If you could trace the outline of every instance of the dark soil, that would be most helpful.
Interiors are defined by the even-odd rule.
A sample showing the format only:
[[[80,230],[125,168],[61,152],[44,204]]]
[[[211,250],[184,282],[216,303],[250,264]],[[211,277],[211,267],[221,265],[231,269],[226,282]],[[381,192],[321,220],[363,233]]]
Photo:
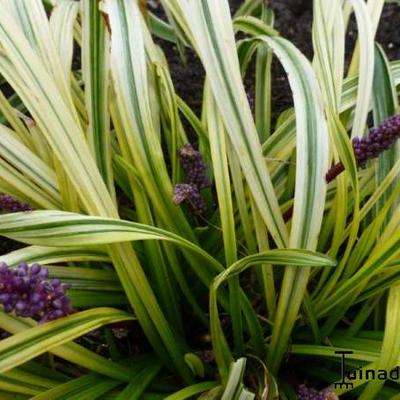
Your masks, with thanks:
[[[275,13],[275,27],[281,35],[293,42],[310,60],[313,56],[313,52],[311,32],[312,28],[312,0],[268,0],[269,5]],[[186,51],[187,63],[183,63],[176,47],[172,44],[160,41],[159,42],[166,55],[169,62],[172,76],[177,93],[199,114],[201,110],[204,71],[198,58],[190,51]],[[397,25],[395,21],[400,21],[400,5],[385,5],[376,39],[382,45],[388,56],[392,60],[400,58],[400,36],[397,32]],[[286,75],[278,61],[274,60],[273,64],[272,103],[274,119],[284,110],[292,106],[292,98]],[[346,43],[347,47],[347,54],[351,54],[357,33],[355,20],[351,20]],[[252,68],[250,68],[249,75],[245,85],[252,96]],[[232,13],[242,4],[243,0],[230,0]],[[152,1],[153,9],[158,15],[163,15],[157,1]]]

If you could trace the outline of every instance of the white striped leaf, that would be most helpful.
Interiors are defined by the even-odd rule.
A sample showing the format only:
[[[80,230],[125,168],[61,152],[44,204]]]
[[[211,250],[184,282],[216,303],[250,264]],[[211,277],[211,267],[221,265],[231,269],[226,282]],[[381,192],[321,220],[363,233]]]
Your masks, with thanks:
[[[152,226],[116,219],[89,216],[59,211],[35,211],[0,215],[0,234],[29,244],[35,244],[41,246],[70,247],[100,245],[140,240],[166,240],[193,251],[208,261],[209,265],[214,272],[220,272],[222,268],[221,264],[205,251],[193,243],[171,232]]]
[[[73,27],[78,14],[79,4],[72,0],[63,0],[58,2],[52,11],[50,19],[50,29],[54,40],[55,46],[58,51],[66,81],[69,82],[70,78],[73,55]]]
[[[103,308],[99,308],[81,312],[46,323],[32,328],[24,332],[19,333],[1,341],[0,346],[0,371],[4,372],[13,368],[43,353],[72,340],[88,332],[110,323],[127,320],[132,320],[134,316],[118,310]]]
[[[287,73],[293,93],[296,117],[296,176],[293,219],[289,245],[293,248],[316,249],[324,211],[326,188],[325,175],[328,169],[328,137],[327,124],[324,113],[322,96],[315,75],[309,62],[292,44],[283,38],[265,36],[257,36],[255,40],[259,40],[268,44],[280,60]],[[307,268],[300,271],[288,266],[283,282],[271,342],[271,351],[269,355],[269,360],[272,365],[272,369],[276,371],[285,350],[289,336],[301,304],[308,280],[309,272]],[[235,22],[237,27],[252,35],[260,35],[260,32],[268,33],[268,29],[260,22],[251,18],[243,18]]]
[[[359,63],[354,64],[358,66],[359,75],[356,106],[355,107],[354,118],[352,130],[352,137],[356,136],[360,137],[364,136],[368,113],[370,106],[373,82],[374,64],[374,35],[366,4],[363,0],[350,0],[350,4],[354,7],[354,11],[356,17],[360,44],[359,49]],[[350,76],[355,73],[350,70]]]

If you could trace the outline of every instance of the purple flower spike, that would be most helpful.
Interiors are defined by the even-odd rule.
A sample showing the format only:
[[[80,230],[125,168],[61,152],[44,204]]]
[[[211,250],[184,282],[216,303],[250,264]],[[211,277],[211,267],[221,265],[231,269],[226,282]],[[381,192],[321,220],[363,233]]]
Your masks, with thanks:
[[[313,388],[308,388],[305,384],[301,384],[298,389],[297,396],[298,400],[337,400],[339,399],[337,395],[329,389],[325,389],[321,391],[319,391]]]
[[[185,201],[188,201],[194,209],[201,212],[205,210],[205,204],[200,194],[198,187],[192,184],[180,183],[175,186],[174,195],[173,200],[175,204],[180,204]]]
[[[206,174],[206,165],[203,159],[201,153],[195,150],[191,144],[187,144],[181,148],[179,152],[182,167],[184,171],[186,180],[185,178],[186,183],[196,185],[200,189],[202,189],[209,186],[210,184],[209,180]]]
[[[361,138],[356,137],[352,140],[352,144],[354,153],[358,167],[363,168],[366,166],[367,161],[379,157],[380,154],[394,145],[396,141],[400,138],[400,115],[395,115],[384,120],[378,128],[371,129],[367,137]],[[344,167],[342,163],[338,163],[331,168],[326,175],[326,179],[328,183],[337,177],[340,173],[344,171]]]
[[[13,197],[9,195],[4,193],[0,193],[0,210],[4,212],[11,213],[15,212],[30,211],[31,209],[28,204],[21,202]]]
[[[387,119],[377,128],[371,129],[369,135],[364,138],[354,138],[352,142],[357,163],[360,167],[364,167],[368,159],[376,158],[384,151],[389,149],[400,137],[400,115],[396,115]]]
[[[71,314],[73,310],[70,305],[70,299],[66,294],[68,286],[62,283],[57,279],[48,281],[48,270],[42,267],[38,264],[34,264],[30,267],[25,263],[21,263],[16,269],[10,268],[6,263],[0,263],[0,303],[7,314],[13,312],[18,316],[25,317],[29,317],[37,320],[41,323],[59,318],[66,315]]]
[[[205,211],[206,205],[200,194],[200,190],[210,186],[210,182],[207,176],[206,169],[206,165],[199,151],[195,150],[191,144],[187,144],[179,150],[180,161],[185,175],[185,183],[178,183],[175,187],[173,200],[175,204],[180,204],[186,200],[191,205],[194,210],[201,213]]]

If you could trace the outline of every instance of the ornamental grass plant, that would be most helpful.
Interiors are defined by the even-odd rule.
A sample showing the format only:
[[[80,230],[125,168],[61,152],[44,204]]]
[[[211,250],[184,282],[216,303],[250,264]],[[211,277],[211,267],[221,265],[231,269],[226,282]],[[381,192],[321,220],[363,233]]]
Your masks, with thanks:
[[[161,0],[166,19],[162,19],[137,0],[0,0],[0,207],[0,235],[23,244],[22,248],[0,256],[0,399],[141,399],[145,400],[222,399],[399,399],[399,380],[369,378],[363,370],[390,371],[400,365],[400,163],[398,89],[400,82],[400,61],[389,61],[382,47],[374,41],[384,0],[314,0],[312,37],[314,56],[309,60],[274,27],[274,15],[263,0],[246,0],[232,16],[227,0]],[[187,51],[195,51],[205,69],[201,113],[194,110],[176,93],[161,43],[172,42],[180,52],[184,64]],[[294,105],[272,119],[272,58],[276,56],[287,74]],[[357,42],[348,60],[345,56],[346,32],[350,18],[355,18],[358,31]],[[357,369],[354,379],[345,377],[342,385],[334,385],[341,379],[341,351],[347,351],[345,373]],[[250,102],[243,83],[246,77],[255,83]]]

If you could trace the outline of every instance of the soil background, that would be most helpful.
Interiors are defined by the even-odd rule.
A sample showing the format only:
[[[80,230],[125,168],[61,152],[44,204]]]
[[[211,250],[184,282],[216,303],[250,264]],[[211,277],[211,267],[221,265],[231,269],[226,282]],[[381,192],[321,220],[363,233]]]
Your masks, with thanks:
[[[275,27],[281,35],[291,41],[310,59],[313,55],[312,38],[311,34],[312,26],[312,0],[270,0],[266,2],[275,14]],[[161,41],[158,41],[165,53],[169,62],[172,76],[177,93],[199,114],[201,106],[204,72],[200,62],[193,52],[186,51],[187,63],[183,63],[176,47],[172,44]],[[376,41],[382,45],[390,60],[400,59],[400,35],[398,31],[398,25],[400,21],[400,5],[387,4],[384,9],[376,37]],[[276,58],[273,63],[272,106],[274,120],[284,110],[292,105],[292,98],[286,75]],[[352,52],[357,34],[357,27],[353,16],[349,25],[346,42],[347,62]],[[246,82],[246,86],[251,99],[253,91],[254,68],[250,67]],[[158,1],[151,1],[150,6],[155,13],[162,17],[161,8]],[[233,14],[243,2],[243,0],[229,0],[231,10]]]

